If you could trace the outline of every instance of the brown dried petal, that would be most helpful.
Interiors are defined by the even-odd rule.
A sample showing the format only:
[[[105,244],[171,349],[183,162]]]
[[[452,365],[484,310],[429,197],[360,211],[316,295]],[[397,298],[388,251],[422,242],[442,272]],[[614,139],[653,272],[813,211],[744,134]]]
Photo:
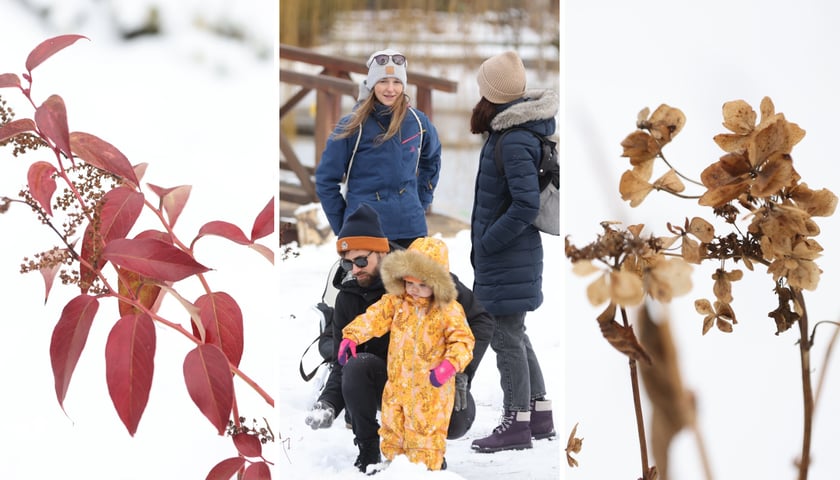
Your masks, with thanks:
[[[645,180],[641,178],[632,170],[624,171],[620,181],[619,188],[622,200],[629,201],[631,207],[635,207],[639,205],[653,189],[653,186]]]
[[[741,135],[746,135],[753,131],[756,123],[756,113],[750,105],[743,100],[737,100],[724,103],[722,110],[724,119],[723,126],[732,132]]]
[[[695,236],[703,243],[710,243],[714,238],[714,228],[712,224],[700,217],[693,217],[689,223],[688,232]]]
[[[654,182],[654,187],[658,189],[678,193],[684,191],[685,187],[674,170],[671,169]]]
[[[666,303],[670,302],[673,297],[685,294],[691,289],[691,273],[692,269],[690,265],[680,258],[663,258],[655,263],[646,278],[647,288],[649,294],[655,299],[661,302]]]
[[[760,124],[766,123],[775,113],[775,108],[773,103],[770,97],[766,96],[762,98],[760,105],[761,119]]]
[[[728,322],[720,318],[717,318],[716,323],[717,328],[721,331],[727,333],[731,333],[733,330],[733,325]]]
[[[817,191],[809,189],[806,183],[800,183],[790,191],[790,197],[797,205],[810,215],[825,217],[833,215],[836,209],[838,201],[838,197],[833,193],[825,188]]]
[[[623,150],[622,157],[630,157],[631,164],[635,164],[653,159],[660,153],[660,147],[656,141],[650,134],[644,131],[637,130],[627,136],[621,143]]]
[[[610,299],[610,293],[607,280],[609,274],[606,273],[600,276],[587,287],[586,291],[588,299],[591,305],[595,306],[600,305]]]
[[[731,284],[725,271],[719,269],[711,276],[715,280],[713,286],[713,292],[718,301],[729,303],[733,300],[731,293]]]
[[[644,298],[644,291],[642,279],[631,272],[620,271],[618,272],[611,272],[609,277],[610,287],[610,297],[613,303],[624,307],[631,306],[635,306],[641,304]]]
[[[706,315],[713,314],[714,311],[710,302],[706,299],[697,299],[694,303],[695,309],[699,314]]]
[[[662,135],[660,139],[667,143],[681,131],[685,123],[685,116],[681,110],[662,104],[654,111],[650,118],[650,122],[657,132]]]
[[[763,167],[754,180],[750,189],[750,194],[755,197],[760,198],[766,198],[776,194],[783,188],[791,184],[795,173],[790,156],[786,154],[779,153],[772,156]]]
[[[582,443],[583,439],[575,436],[578,424],[576,423],[571,432],[569,436],[567,441],[567,445],[565,449],[566,454],[567,462],[570,467],[578,467],[578,461],[571,456],[572,453],[577,454],[582,450]]]
[[[704,319],[702,329],[702,335],[705,335],[711,328],[714,324],[715,320],[716,317],[712,314],[704,317]]]
[[[694,264],[700,264],[703,258],[703,255],[705,248],[697,242],[687,236],[683,236],[681,248],[682,257],[686,262]]]
[[[735,134],[724,134],[716,134],[713,139],[718,146],[724,151],[728,153],[742,153],[746,151],[747,146],[751,140],[752,137]]]

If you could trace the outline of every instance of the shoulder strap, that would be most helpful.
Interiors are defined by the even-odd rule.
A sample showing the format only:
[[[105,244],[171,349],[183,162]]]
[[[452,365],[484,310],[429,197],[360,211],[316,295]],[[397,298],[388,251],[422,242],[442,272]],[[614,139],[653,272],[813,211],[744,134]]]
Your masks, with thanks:
[[[353,150],[350,159],[347,170],[344,175],[343,182],[346,188],[349,181],[350,171],[352,167],[355,155],[359,145],[362,134],[362,122],[359,125],[359,130]]]
[[[421,122],[417,114],[412,107],[409,106],[408,109],[412,114],[415,118],[418,124],[419,133],[420,137],[420,146],[418,149],[418,153],[415,171],[415,175],[419,170],[419,164],[421,156],[422,149],[423,143],[423,138],[424,130]]]
[[[315,345],[320,339],[321,335],[319,334],[306,349],[303,353],[300,360],[299,365],[299,372],[303,380],[306,382],[310,381],[314,376],[318,369],[323,365],[330,363],[326,360],[324,360],[316,366],[315,366],[313,370],[306,374],[303,368],[303,358],[313,345]]]

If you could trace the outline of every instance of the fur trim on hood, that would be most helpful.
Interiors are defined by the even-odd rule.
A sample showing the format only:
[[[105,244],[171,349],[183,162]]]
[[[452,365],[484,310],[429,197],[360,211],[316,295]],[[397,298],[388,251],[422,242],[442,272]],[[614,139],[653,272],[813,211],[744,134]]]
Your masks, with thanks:
[[[406,251],[395,251],[385,256],[381,265],[381,277],[388,293],[401,296],[405,294],[405,283],[403,279],[407,276],[416,277],[432,289],[435,303],[442,306],[447,304],[457,299],[457,292],[453,279],[449,272],[448,249],[445,243],[439,239],[428,237],[421,237],[414,241]]]
[[[524,96],[525,100],[514,104],[506,108],[495,116],[491,122],[491,128],[496,131],[502,130],[531,121],[552,118],[556,116],[559,110],[559,95],[552,90],[530,90],[526,91]]]

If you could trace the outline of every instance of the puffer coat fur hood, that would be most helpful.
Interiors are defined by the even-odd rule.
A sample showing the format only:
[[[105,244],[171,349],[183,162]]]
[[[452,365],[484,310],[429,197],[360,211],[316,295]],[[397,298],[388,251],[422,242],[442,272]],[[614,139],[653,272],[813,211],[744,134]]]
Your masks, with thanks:
[[[457,299],[457,291],[449,271],[448,248],[442,240],[429,237],[422,237],[415,240],[405,251],[396,251],[388,255],[383,259],[381,267],[381,276],[387,292],[396,295],[401,296],[405,294],[405,284],[403,278],[407,276],[416,277],[432,289],[434,297],[434,302],[442,306]]]

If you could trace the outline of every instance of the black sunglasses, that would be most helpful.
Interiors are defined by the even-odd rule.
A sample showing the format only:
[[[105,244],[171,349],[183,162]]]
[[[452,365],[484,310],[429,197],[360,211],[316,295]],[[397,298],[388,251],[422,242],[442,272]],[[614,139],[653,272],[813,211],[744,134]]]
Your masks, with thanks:
[[[389,59],[396,65],[403,65],[406,60],[406,56],[399,54],[389,55],[385,54],[381,54],[374,57],[373,60],[379,65],[383,65],[387,64]]]
[[[366,255],[357,257],[351,260],[343,258],[340,261],[340,265],[343,270],[349,272],[352,270],[353,265],[354,265],[360,268],[365,268],[368,264],[367,258],[374,252],[372,251]]]

